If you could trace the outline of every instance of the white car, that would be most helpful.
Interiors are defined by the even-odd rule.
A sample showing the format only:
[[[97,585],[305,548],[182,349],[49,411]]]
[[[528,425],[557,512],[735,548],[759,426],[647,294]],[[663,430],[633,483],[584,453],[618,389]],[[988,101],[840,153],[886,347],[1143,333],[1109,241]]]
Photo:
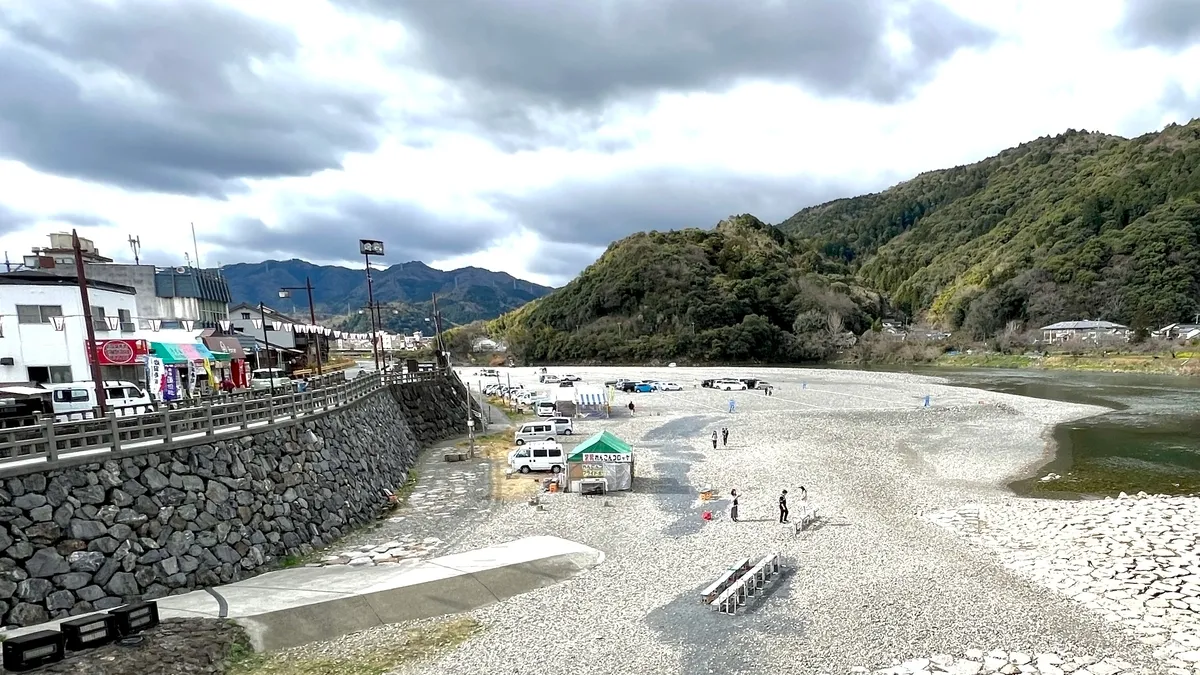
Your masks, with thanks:
[[[713,388],[725,391],[744,390],[748,389],[745,383],[735,379],[719,379],[714,382]]]
[[[676,383],[670,382],[663,382],[656,385],[657,389],[661,391],[682,391],[682,387]]]

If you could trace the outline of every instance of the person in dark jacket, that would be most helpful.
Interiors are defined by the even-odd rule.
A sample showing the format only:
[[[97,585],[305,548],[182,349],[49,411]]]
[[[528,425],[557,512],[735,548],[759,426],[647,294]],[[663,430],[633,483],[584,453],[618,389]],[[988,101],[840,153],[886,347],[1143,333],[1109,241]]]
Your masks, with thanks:
[[[730,511],[730,517],[733,522],[738,522],[739,520],[738,512],[739,508],[739,497],[736,489],[732,489],[731,492],[732,501]]]
[[[788,492],[785,488],[782,492],[779,498],[779,523],[788,523],[789,512],[787,502],[787,496]]]
[[[716,449],[718,445],[718,433],[715,429],[712,433],[711,442],[712,440],[713,449]]]
[[[722,442],[722,447],[727,446],[729,434],[729,429],[723,426],[721,430]]]

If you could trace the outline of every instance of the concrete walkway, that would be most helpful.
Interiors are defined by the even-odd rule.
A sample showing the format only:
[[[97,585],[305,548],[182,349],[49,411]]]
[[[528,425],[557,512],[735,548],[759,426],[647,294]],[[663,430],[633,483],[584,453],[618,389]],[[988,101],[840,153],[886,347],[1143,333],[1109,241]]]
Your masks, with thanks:
[[[220,587],[158,599],[160,618],[229,618],[244,626],[256,651],[271,651],[324,640],[381,625],[470,611],[516,595],[558,583],[604,561],[603,552],[558,537],[538,536],[520,539],[495,546],[429,560],[365,568],[338,566],[281,570]],[[11,636],[57,627],[58,621],[12,631]]]

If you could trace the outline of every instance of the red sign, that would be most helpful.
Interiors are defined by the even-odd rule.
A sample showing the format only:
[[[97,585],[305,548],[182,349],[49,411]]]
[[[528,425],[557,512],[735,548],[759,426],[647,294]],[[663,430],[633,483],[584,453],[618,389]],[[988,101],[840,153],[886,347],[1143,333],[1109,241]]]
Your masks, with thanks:
[[[113,339],[111,340],[97,340],[95,343],[100,365],[110,365],[115,366],[132,365],[144,362],[144,358],[148,353],[148,343],[144,340],[122,339]],[[89,362],[91,356],[89,350]]]

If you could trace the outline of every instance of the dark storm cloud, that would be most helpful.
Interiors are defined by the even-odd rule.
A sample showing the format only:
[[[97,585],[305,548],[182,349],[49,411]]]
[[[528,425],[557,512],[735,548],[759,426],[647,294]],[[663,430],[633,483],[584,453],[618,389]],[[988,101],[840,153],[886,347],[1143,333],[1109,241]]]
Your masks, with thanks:
[[[0,156],[21,161],[37,170],[137,189],[220,197],[243,188],[242,179],[305,175],[338,167],[347,152],[374,150],[377,145],[379,97],[332,83],[256,73],[255,64],[292,61],[298,52],[297,38],[286,29],[214,2],[160,2],[156,0],[40,0],[22,7],[28,13],[0,12],[0,69]]]
[[[1127,0],[1124,16],[1117,31],[1127,44],[1134,47],[1157,47],[1170,51],[1181,51],[1200,41],[1200,3],[1195,0]]]
[[[465,91],[490,90],[525,99],[532,103],[573,109],[596,108],[614,100],[667,91],[720,91],[741,80],[754,79],[796,83],[820,95],[850,97],[885,103],[899,101],[931,77],[938,66],[961,48],[988,45],[995,34],[958,16],[934,0],[814,0],[787,2],[776,0],[596,0],[590,2],[463,0],[451,2],[395,2],[391,0],[334,0],[340,4],[394,18],[415,35],[415,45],[406,60],[463,86]],[[912,52],[894,57],[886,41],[891,28],[909,37]]]
[[[536,255],[530,256],[526,265],[529,271],[548,277],[552,285],[557,286],[564,284],[597,259],[607,247],[603,246],[541,242],[537,248]]]
[[[767,222],[779,222],[805,206],[857,191],[846,186],[818,183],[809,179],[754,176],[672,169],[630,173],[617,180],[563,182],[543,190],[519,196],[493,195],[488,199],[494,207],[510,213],[513,219],[550,242],[605,247],[613,241],[639,231],[710,227],[730,215],[750,213]]]
[[[498,241],[515,232],[515,227],[499,221],[467,220],[440,215],[411,203],[377,200],[359,195],[349,195],[328,203],[302,207],[284,214],[281,225],[273,228],[256,219],[242,219],[224,224],[220,231],[200,234],[200,239],[219,248],[219,252],[207,254],[227,262],[296,257],[313,261],[351,260],[358,258],[358,239],[378,239],[385,243],[385,261],[437,260],[488,249]]]
[[[3,204],[0,204],[0,235],[21,230],[36,222],[36,218],[24,212],[14,209]]]

